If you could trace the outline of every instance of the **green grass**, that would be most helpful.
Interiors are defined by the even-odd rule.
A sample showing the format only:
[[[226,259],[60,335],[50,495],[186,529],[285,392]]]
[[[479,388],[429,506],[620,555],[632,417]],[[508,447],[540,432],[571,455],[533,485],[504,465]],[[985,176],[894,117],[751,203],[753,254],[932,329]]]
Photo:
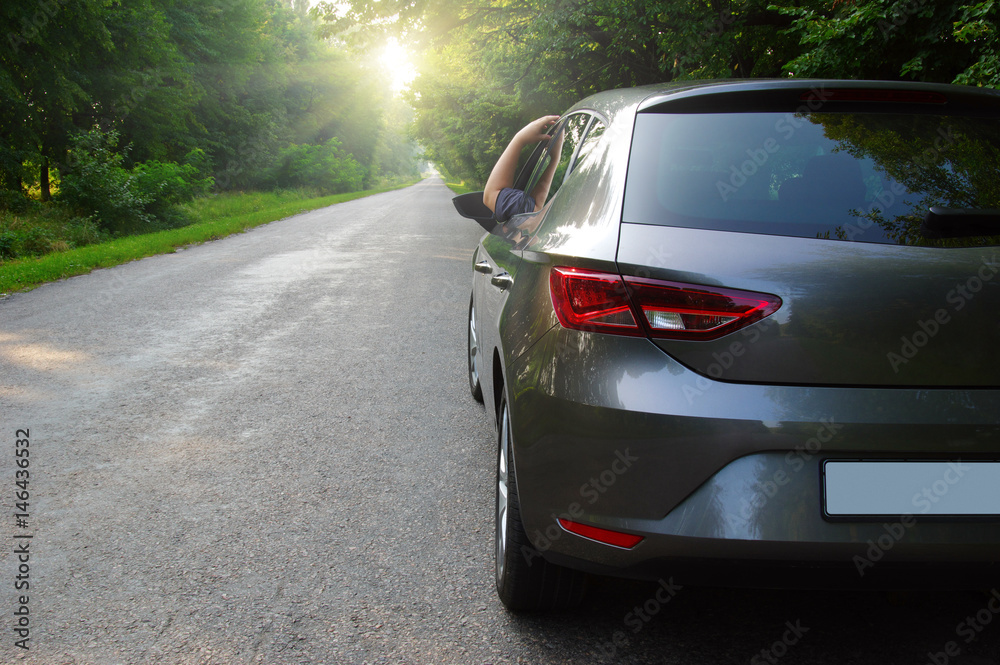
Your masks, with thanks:
[[[464,181],[462,181],[457,183],[453,182],[445,182],[446,186],[450,188],[454,193],[458,195],[478,190],[470,186]]]
[[[26,258],[0,262],[0,294],[28,290],[48,282],[88,273],[95,269],[110,267],[153,255],[173,252],[179,247],[211,241],[280,219],[319,208],[411,185],[415,180],[403,184],[359,192],[312,198],[300,192],[225,194],[198,199],[187,206],[188,211],[197,222],[181,228],[120,238],[65,251],[54,252],[38,258]]]

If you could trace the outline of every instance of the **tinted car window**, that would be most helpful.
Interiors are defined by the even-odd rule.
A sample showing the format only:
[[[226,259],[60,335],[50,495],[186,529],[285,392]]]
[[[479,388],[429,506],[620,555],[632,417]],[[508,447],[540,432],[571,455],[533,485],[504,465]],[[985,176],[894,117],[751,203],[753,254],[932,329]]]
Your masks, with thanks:
[[[928,211],[935,206],[954,210],[957,225],[969,217],[982,218],[990,234],[991,215],[1000,205],[1000,124],[990,118],[880,113],[793,114],[771,113],[705,113],[701,114],[641,114],[637,117],[626,190],[624,221],[675,226],[882,243],[957,246],[1000,244],[1000,238],[982,236],[935,239],[924,230]]]

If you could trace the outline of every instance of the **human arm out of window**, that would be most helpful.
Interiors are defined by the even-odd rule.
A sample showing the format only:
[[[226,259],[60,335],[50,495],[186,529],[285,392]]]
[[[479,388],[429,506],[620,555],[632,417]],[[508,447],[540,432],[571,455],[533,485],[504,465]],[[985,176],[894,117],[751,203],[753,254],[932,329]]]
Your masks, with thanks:
[[[552,139],[552,142],[549,148],[548,163],[544,171],[531,191],[530,195],[536,202],[536,206],[544,205],[547,199],[548,195],[555,173],[560,162],[560,158],[564,137],[564,132],[560,128]]]
[[[549,140],[549,135],[544,131],[560,118],[556,115],[549,115],[536,119],[517,132],[496,163],[489,177],[484,190],[483,202],[491,211],[495,211],[497,197],[503,189],[511,187],[514,181],[519,155],[524,146],[544,140]]]

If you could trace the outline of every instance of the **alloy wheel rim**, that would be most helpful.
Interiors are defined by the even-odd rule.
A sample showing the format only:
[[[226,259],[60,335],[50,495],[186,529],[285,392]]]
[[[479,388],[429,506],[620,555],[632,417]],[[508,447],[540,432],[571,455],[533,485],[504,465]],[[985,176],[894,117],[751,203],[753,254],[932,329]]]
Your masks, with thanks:
[[[497,476],[496,511],[496,528],[495,532],[496,548],[496,574],[498,583],[502,582],[505,571],[505,562],[507,547],[508,476],[508,454],[509,422],[505,405],[504,405],[500,428]]]
[[[473,305],[470,309],[469,328],[469,363],[470,381],[473,386],[479,384],[479,374],[478,361],[479,357],[478,350],[478,338],[475,323],[475,310]]]

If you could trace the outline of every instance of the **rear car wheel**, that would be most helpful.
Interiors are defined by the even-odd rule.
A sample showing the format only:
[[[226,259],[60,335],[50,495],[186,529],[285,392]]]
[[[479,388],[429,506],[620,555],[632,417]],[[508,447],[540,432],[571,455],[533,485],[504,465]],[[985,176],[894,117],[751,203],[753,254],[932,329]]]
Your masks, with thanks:
[[[477,330],[476,329],[474,296],[470,298],[468,329],[468,372],[470,388],[470,392],[475,400],[482,402],[483,398],[479,369],[480,355]]]
[[[507,401],[504,394],[500,407],[496,485],[496,525],[495,529],[496,587],[501,600],[508,609],[515,611],[565,609],[577,606],[584,596],[586,577],[583,573],[556,565],[545,560],[529,540],[521,521],[519,500],[512,454],[510,423]]]

